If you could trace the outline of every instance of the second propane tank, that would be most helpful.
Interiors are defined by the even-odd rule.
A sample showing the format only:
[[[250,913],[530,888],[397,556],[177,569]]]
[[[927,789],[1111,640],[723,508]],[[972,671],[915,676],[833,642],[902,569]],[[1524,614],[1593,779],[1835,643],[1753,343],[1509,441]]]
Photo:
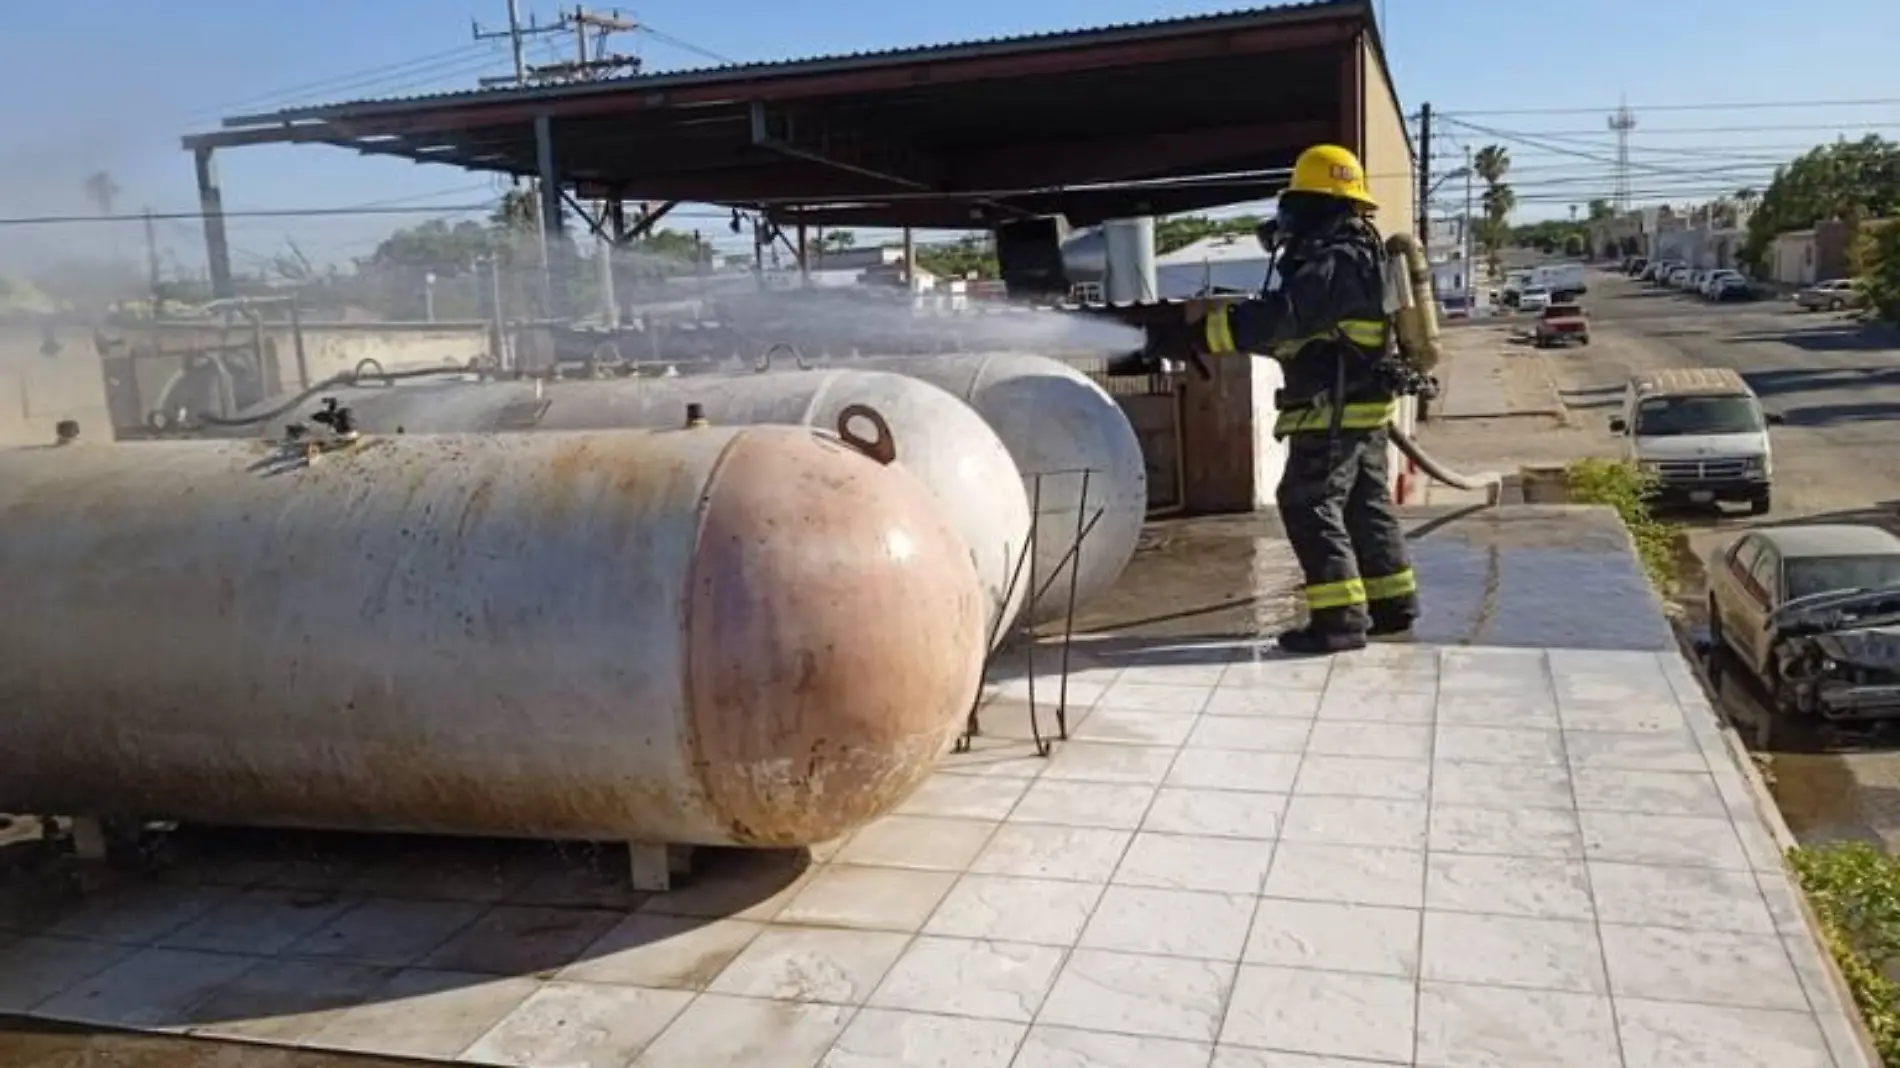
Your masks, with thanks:
[[[1074,562],[1076,604],[1089,601],[1113,587],[1136,551],[1147,508],[1146,466],[1139,439],[1119,403],[1086,375],[1060,360],[1026,353],[989,352],[918,356],[880,356],[841,360],[842,366],[875,368],[923,379],[968,402],[1004,442],[1034,494],[1038,481],[1036,583],[1040,592],[1031,611],[1037,622],[1060,618],[1066,611]],[[1080,527],[1088,528],[1078,549],[1075,536]],[[1084,503],[1082,470],[1089,472]]]
[[[899,464],[921,479],[938,498],[951,525],[963,537],[988,595],[987,627],[1001,639],[1025,599],[1027,579],[1016,574],[1030,527],[1029,504],[1010,452],[978,414],[942,389],[910,377],[859,369],[829,369],[656,379],[582,380],[550,383],[480,382],[453,377],[334,389],[322,394],[352,409],[357,427],[369,433],[450,433],[512,431],[562,431],[665,427],[677,424],[690,403],[713,425],[784,425],[832,428],[847,407],[861,403],[876,408],[890,426]],[[209,429],[219,436],[271,435],[280,432],[283,419],[304,417],[319,404],[314,400],[275,420],[255,420],[243,426]]]

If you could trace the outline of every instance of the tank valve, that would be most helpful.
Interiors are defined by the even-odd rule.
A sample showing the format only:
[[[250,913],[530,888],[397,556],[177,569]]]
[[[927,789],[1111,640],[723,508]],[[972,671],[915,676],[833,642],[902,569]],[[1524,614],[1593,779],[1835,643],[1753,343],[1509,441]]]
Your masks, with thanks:
[[[335,397],[324,398],[322,409],[311,416],[312,420],[328,427],[336,437],[346,440],[354,439],[358,434],[352,409],[340,405]]]
[[[705,418],[702,403],[693,402],[687,404],[685,424],[687,428],[701,428],[709,426],[709,421]]]

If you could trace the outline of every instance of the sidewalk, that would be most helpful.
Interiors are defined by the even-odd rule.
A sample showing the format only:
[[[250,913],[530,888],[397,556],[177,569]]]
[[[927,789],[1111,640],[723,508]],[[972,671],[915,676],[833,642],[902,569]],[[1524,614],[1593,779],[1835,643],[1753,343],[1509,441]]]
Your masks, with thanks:
[[[1549,374],[1535,348],[1510,342],[1509,326],[1489,325],[1456,328],[1443,332],[1444,362],[1438,372],[1443,392],[1433,417],[1448,420],[1521,416],[1561,417],[1563,408]]]

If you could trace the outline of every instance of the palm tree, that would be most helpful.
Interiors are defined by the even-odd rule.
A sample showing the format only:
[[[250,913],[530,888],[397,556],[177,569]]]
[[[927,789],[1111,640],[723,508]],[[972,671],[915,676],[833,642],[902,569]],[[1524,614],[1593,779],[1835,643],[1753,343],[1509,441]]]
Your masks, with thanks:
[[[1481,196],[1481,205],[1487,217],[1498,223],[1503,223],[1516,208],[1515,191],[1507,184],[1495,184],[1486,189]]]
[[[1474,172],[1488,185],[1499,184],[1511,168],[1511,161],[1508,149],[1500,145],[1488,145],[1478,151],[1475,155],[1473,162]]]

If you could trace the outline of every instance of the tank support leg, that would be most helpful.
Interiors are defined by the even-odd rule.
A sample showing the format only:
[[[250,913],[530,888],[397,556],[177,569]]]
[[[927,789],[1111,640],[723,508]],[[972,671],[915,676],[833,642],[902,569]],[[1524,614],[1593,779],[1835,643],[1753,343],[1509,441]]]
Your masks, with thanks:
[[[83,860],[101,861],[107,859],[108,850],[108,836],[103,821],[97,817],[75,816],[71,818],[69,831],[76,857]]]
[[[664,892],[670,890],[674,868],[674,848],[663,844],[633,842],[629,844],[631,880],[634,890],[644,892]]]

